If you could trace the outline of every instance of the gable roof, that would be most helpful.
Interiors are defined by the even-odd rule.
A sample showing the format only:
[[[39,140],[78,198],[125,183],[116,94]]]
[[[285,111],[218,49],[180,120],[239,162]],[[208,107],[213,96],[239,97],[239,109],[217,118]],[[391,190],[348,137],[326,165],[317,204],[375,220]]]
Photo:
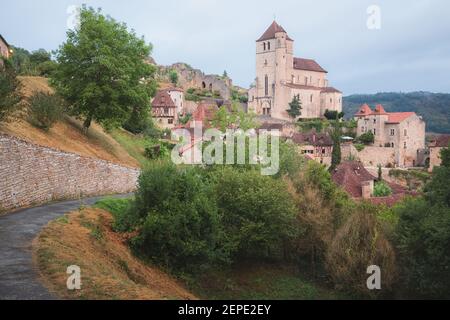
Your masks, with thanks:
[[[166,90],[162,90],[158,91],[153,101],[152,102],[152,107],[161,107],[176,108],[176,106],[171,97]]]
[[[293,41],[287,34],[287,33],[282,26],[281,26],[275,21],[273,21],[273,22],[260,38],[257,41],[256,39],[257,42],[262,41],[273,39],[275,39],[275,34],[281,32],[286,33],[286,39],[292,41]]]
[[[361,162],[353,161],[346,161],[348,162],[343,162],[334,170],[332,174],[332,178],[335,183],[339,185],[348,193],[353,197],[358,198],[362,198],[362,182],[373,181],[377,178],[373,176],[366,170]]]
[[[6,41],[4,37],[0,34],[0,40],[5,43],[8,47],[10,47],[9,43]]]
[[[414,113],[416,112],[396,112],[394,113],[387,113],[389,117],[388,119],[388,123],[399,123],[416,114]]]
[[[293,68],[297,70],[314,71],[316,72],[329,73],[319,65],[316,61],[312,59],[298,58],[294,58],[293,63]]]
[[[333,146],[333,142],[330,136],[326,134],[322,133],[318,133],[313,130],[314,131],[312,131],[308,133],[295,133],[292,138],[293,142],[300,145],[326,146]]]
[[[383,106],[380,104],[377,105],[373,111],[367,104],[363,104],[355,115],[357,117],[363,117],[373,115],[387,115],[388,119],[385,123],[392,124],[397,124],[403,121],[416,114],[415,112],[386,112]]]
[[[441,135],[437,137],[430,143],[430,147],[436,147],[445,148],[449,147],[450,143],[450,135]]]

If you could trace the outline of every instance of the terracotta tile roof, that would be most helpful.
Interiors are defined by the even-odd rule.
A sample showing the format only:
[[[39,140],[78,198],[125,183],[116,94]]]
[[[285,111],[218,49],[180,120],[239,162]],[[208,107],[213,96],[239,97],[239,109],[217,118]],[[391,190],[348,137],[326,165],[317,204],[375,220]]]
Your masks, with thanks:
[[[388,123],[399,123],[416,114],[414,113],[416,112],[397,112],[395,113],[387,113],[389,117],[388,119]]]
[[[318,72],[329,73],[324,69],[314,60],[310,59],[298,58],[294,58],[294,60],[293,65],[294,69],[300,70],[313,71]]]
[[[372,114],[372,110],[370,108],[368,104],[363,104],[355,115],[356,116],[367,116]]]
[[[387,113],[384,108],[381,104],[378,104],[378,106],[377,104],[373,113],[380,114],[385,114]]]
[[[159,91],[158,91],[153,101],[152,102],[152,107],[161,107],[176,108],[176,106],[169,94],[168,94],[166,90],[161,90]]]
[[[441,135],[437,137],[430,143],[430,147],[436,147],[445,148],[449,147],[450,141],[450,135]]]
[[[364,167],[362,163],[354,161],[349,161],[341,163],[333,172],[332,177],[333,181],[344,189],[348,193],[355,198],[362,198],[362,183],[375,180],[375,177],[370,174]]]
[[[304,85],[298,84],[289,83],[285,83],[284,86],[296,89],[311,90],[318,90],[322,91],[324,88],[313,86]]]
[[[273,22],[260,38],[256,42],[268,40],[275,39],[275,34],[281,32],[288,34],[287,33],[282,26],[281,26],[275,21],[273,21]],[[286,39],[292,41],[293,41],[287,34]]]
[[[373,115],[388,115],[388,119],[386,123],[394,124],[399,123],[416,114],[414,113],[416,112],[386,112],[384,108],[381,104],[378,104],[375,108],[375,110],[372,110],[367,104],[363,104],[355,115],[357,117],[361,117]]]
[[[302,145],[324,146],[333,146],[333,142],[330,136],[326,135],[328,134],[317,133],[314,131],[312,131],[308,133],[295,133],[292,138],[292,141],[297,144]]]
[[[326,88],[322,88],[321,92],[324,93],[343,93],[337,89],[333,87],[324,87]]]

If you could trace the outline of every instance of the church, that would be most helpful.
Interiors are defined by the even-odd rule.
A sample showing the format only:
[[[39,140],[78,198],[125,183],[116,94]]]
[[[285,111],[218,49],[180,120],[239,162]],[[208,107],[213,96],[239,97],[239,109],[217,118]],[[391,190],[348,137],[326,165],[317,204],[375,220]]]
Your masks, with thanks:
[[[324,116],[326,110],[342,112],[342,92],[330,86],[327,79],[328,72],[312,59],[296,58],[293,54],[294,41],[280,25],[275,20],[256,42],[256,79],[249,91],[249,110],[259,115],[263,115],[282,120],[293,120],[288,116],[289,103],[297,96],[300,100],[302,108],[299,118],[304,119],[320,118]]]

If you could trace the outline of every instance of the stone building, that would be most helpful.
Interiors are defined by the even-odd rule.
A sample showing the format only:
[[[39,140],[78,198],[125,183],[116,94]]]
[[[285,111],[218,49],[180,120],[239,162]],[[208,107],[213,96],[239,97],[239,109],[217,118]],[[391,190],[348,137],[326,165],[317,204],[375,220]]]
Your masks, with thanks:
[[[152,102],[152,115],[156,123],[160,128],[164,129],[168,128],[172,128],[176,125],[178,120],[178,116],[182,111],[184,99],[183,91],[179,89],[175,88],[171,88],[167,89],[158,91],[155,97]]]
[[[329,167],[331,165],[333,146],[333,142],[330,136],[324,133],[318,133],[314,130],[308,133],[295,133],[292,138],[292,141],[299,146],[299,150],[301,154],[312,160],[314,160]]]
[[[10,46],[0,33],[0,57],[7,58],[8,60],[12,53],[12,50]],[[2,59],[0,58],[0,65],[4,64],[3,63]]]
[[[435,138],[430,142],[429,147],[429,171],[432,172],[434,168],[434,167],[442,165],[441,164],[441,150],[444,148],[449,148],[450,146],[450,135],[442,135]]]
[[[327,78],[327,71],[312,59],[295,58],[293,52],[294,42],[283,28],[274,21],[262,36],[256,42],[256,79],[254,85],[249,91],[249,109],[260,115],[269,115],[274,118],[291,120],[286,110],[289,108],[289,104],[295,96],[299,97],[302,104],[302,112],[300,118],[322,118],[327,109],[342,112],[342,93],[329,85]]]
[[[368,132],[372,132],[374,136],[374,143],[370,150],[372,150],[368,160],[378,162],[371,165],[387,165],[381,161],[376,161],[377,156],[380,156],[387,153],[393,154],[393,161],[392,165],[403,167],[413,167],[419,165],[418,156],[421,151],[425,149],[425,133],[426,125],[422,118],[413,112],[386,112],[382,105],[377,105],[373,111],[367,104],[363,104],[355,115],[355,119],[357,122],[357,135],[359,136]],[[361,160],[365,163],[368,161]]]

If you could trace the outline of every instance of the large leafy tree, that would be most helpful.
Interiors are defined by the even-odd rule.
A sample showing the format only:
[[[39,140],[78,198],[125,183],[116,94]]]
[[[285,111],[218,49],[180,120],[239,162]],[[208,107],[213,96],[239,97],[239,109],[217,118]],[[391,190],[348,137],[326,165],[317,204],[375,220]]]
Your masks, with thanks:
[[[148,109],[152,90],[149,86],[154,85],[151,80],[154,73],[154,67],[144,62],[151,52],[151,45],[147,45],[143,39],[137,37],[134,31],[129,31],[126,25],[102,14],[100,10],[84,7],[80,10],[80,25],[78,29],[67,31],[67,41],[61,45],[55,56],[59,65],[52,75],[52,83],[60,94],[69,102],[73,114],[84,119],[84,126],[86,130],[90,127],[92,121],[96,121],[107,127],[115,127],[128,120],[132,112],[138,109]]]
[[[9,61],[5,60],[0,66],[0,122],[7,121],[16,109],[20,102],[22,98],[20,91],[21,86],[20,82],[17,78],[16,73],[13,67]]]

